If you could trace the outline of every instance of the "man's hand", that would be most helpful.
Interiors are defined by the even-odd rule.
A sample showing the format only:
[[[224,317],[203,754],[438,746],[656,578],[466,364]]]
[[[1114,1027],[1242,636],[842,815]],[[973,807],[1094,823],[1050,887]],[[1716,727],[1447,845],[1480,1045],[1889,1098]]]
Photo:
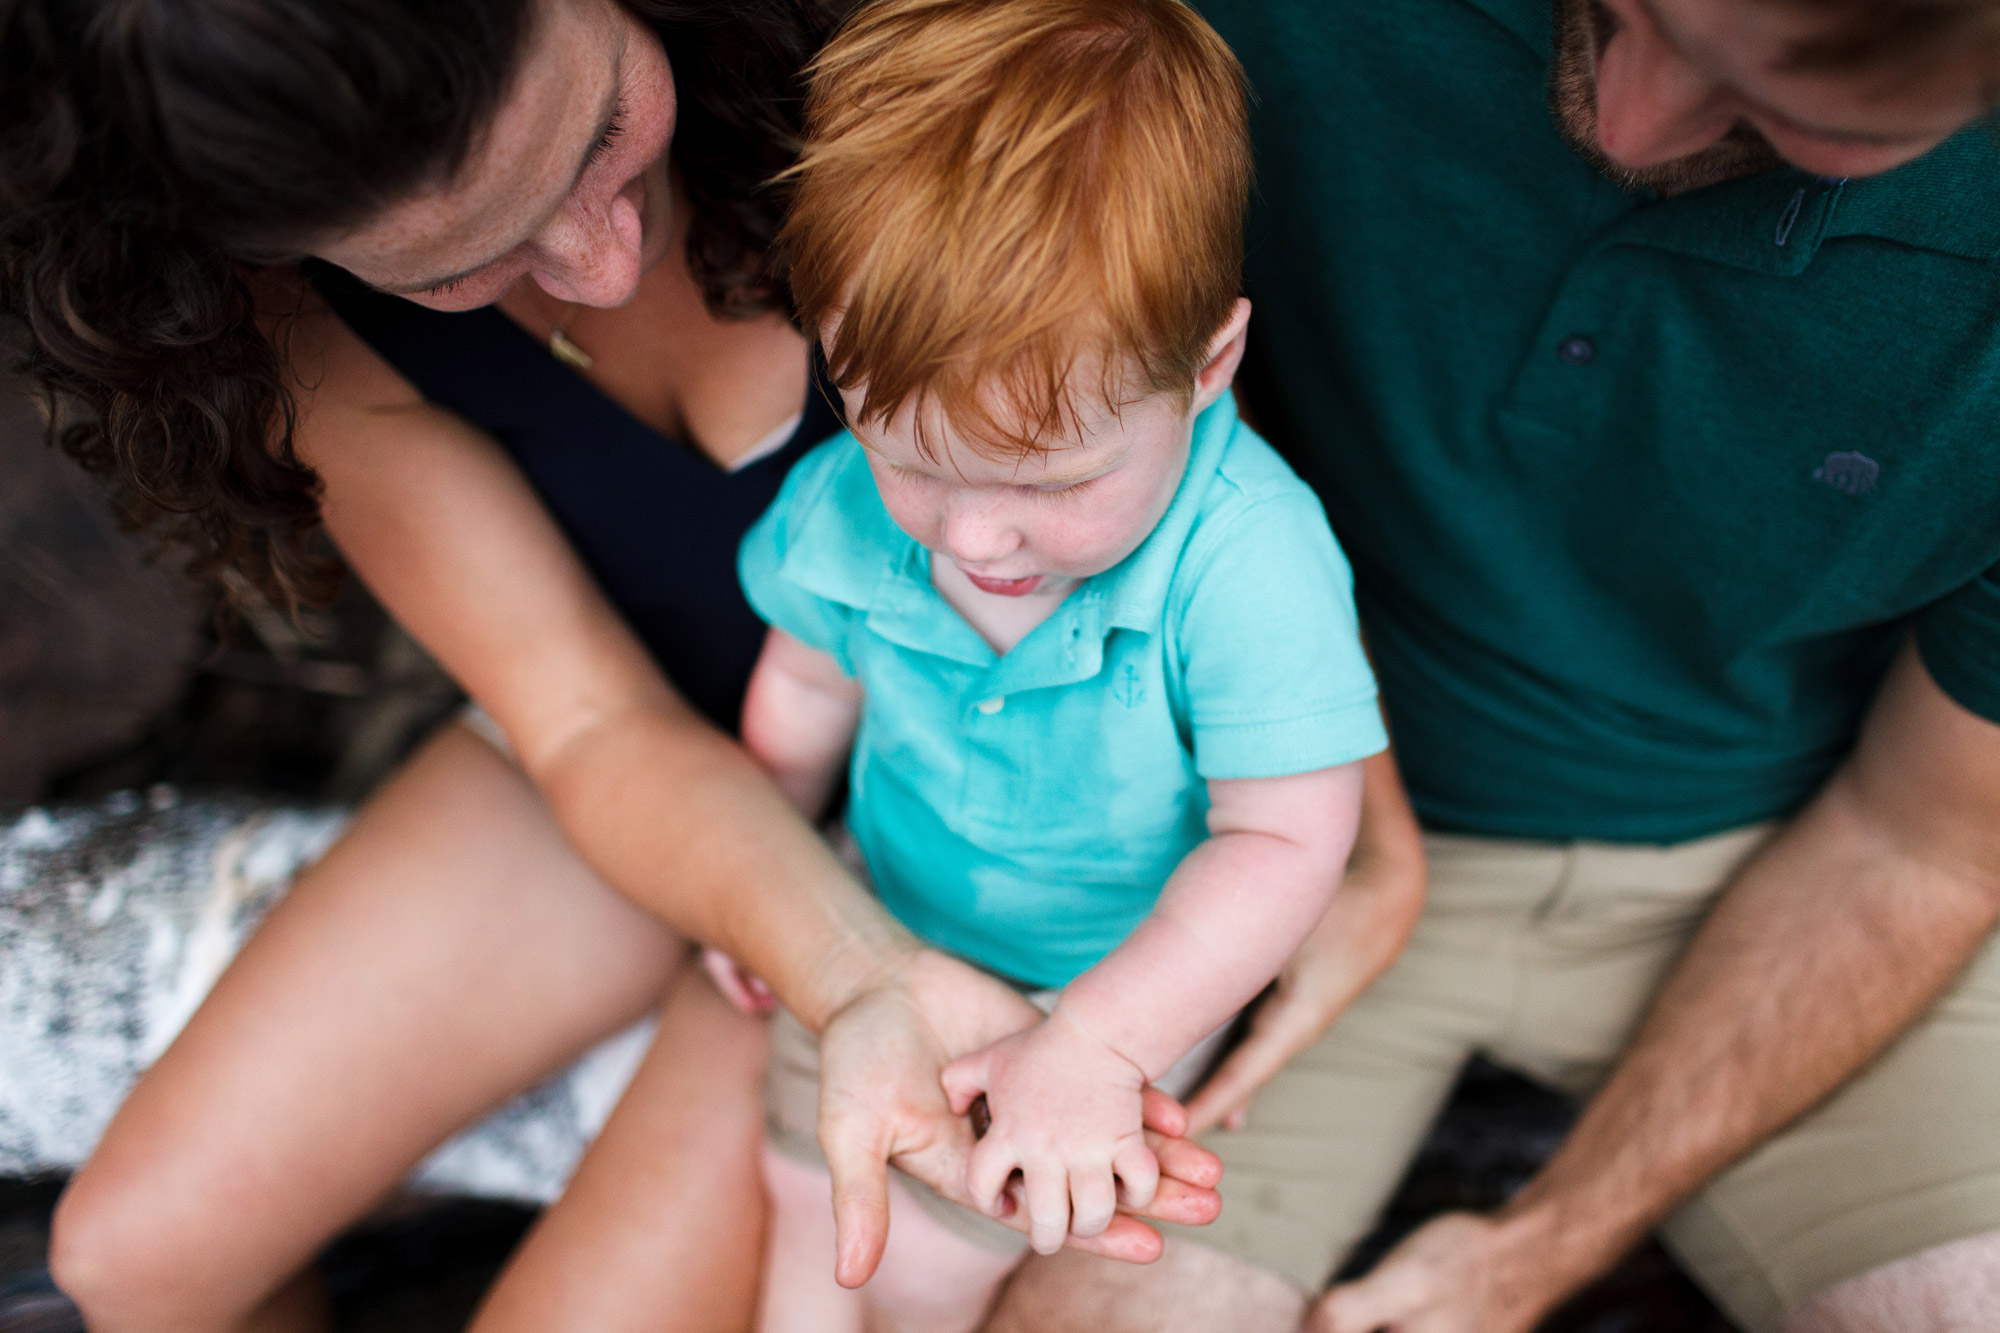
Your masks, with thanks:
[[[1365,1278],[1336,1287],[1319,1302],[1307,1320],[1306,1333],[1374,1333],[1385,1328],[1400,1333],[1526,1333],[1562,1293],[1543,1291],[1535,1279],[1534,1253],[1503,1221],[1454,1212],[1432,1220],[1395,1247]]]
[[[1313,1044],[1399,954],[1422,910],[1427,878],[1420,836],[1391,756],[1386,752],[1364,761],[1363,805],[1359,834],[1340,889],[1324,916],[1279,974],[1273,991],[1255,1006],[1246,1038],[1214,1072],[1188,1104],[1189,1134],[1200,1134],[1220,1123],[1240,1129],[1252,1097],[1296,1054]]]
[[[975,1137],[966,1118],[953,1114],[939,1079],[946,1063],[1041,1022],[1043,1015],[1017,993],[982,973],[934,952],[921,950],[831,1018],[821,1036],[820,1139],[831,1170],[837,1233],[836,1280],[857,1288],[874,1273],[887,1238],[889,1161],[963,1206],[977,1207],[965,1182]],[[1144,1103],[1147,1138],[1163,1176],[1150,1206],[1126,1210],[1095,1238],[1070,1238],[1072,1248],[1129,1262],[1150,1263],[1161,1253],[1162,1240],[1139,1216],[1203,1226],[1219,1213],[1220,1160],[1186,1139],[1186,1113],[1171,1099],[1149,1092]],[[1029,1219],[1018,1210],[1001,1220],[1025,1232]]]
[[[986,1096],[991,1126],[971,1154],[966,1181],[973,1198],[986,1212],[997,1213],[1014,1171],[1021,1172],[1032,1247],[1043,1255],[1058,1251],[1071,1231],[1083,1238],[1099,1236],[1111,1222],[1119,1199],[1140,1208],[1153,1202],[1159,1167],[1141,1132],[1141,1093],[1146,1081],[1140,1068],[1073,1021],[1060,1003],[1047,1020],[950,1064],[941,1077],[953,1111],[965,1115],[979,1096]]]

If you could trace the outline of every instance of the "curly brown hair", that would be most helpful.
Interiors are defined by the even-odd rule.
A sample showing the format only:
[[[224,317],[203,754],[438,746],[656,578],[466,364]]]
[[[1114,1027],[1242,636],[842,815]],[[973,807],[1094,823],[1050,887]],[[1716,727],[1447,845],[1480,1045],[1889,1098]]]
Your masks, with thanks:
[[[199,572],[237,571],[279,604],[323,601],[336,587],[339,567],[319,535],[318,480],[293,449],[294,412],[280,353],[259,328],[251,282],[257,267],[295,262],[304,237],[352,228],[411,192],[451,178],[504,97],[532,25],[534,0],[0,0],[0,316],[19,330],[17,367],[40,393],[53,441],[112,484],[127,518],[190,545]],[[797,154],[803,69],[846,9],[845,0],[620,0],[659,34],[675,72],[680,108],[673,152],[693,208],[686,255],[712,309],[735,317],[786,307],[786,286],[771,244],[785,209],[784,189],[768,184]]]

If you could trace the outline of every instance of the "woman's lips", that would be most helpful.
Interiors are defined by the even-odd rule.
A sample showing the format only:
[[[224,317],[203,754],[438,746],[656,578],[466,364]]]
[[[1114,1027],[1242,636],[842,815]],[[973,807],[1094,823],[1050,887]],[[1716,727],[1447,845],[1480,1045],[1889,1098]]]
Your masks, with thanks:
[[[1042,581],[1042,576],[1038,575],[1015,579],[999,579],[984,577],[967,572],[966,577],[980,591],[996,595],[1017,597],[1026,595],[1034,591]]]

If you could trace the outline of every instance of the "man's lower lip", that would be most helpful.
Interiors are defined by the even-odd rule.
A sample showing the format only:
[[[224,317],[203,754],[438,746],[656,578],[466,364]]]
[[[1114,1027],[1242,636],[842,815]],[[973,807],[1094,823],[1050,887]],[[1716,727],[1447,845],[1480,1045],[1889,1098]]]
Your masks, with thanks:
[[[1034,591],[1041,581],[1040,575],[1017,579],[993,579],[967,573],[967,577],[979,591],[1002,596],[1023,596]]]

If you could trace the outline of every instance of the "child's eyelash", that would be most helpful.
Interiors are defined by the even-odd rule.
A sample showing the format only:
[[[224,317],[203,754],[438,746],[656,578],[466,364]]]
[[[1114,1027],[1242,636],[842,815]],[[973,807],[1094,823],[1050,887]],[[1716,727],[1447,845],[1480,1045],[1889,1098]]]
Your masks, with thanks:
[[[462,278],[454,278],[446,282],[426,289],[426,294],[435,297],[447,296],[464,282]]]
[[[609,154],[615,142],[624,132],[625,108],[621,102],[603,133],[592,148],[589,159],[592,164],[599,162]]]
[[[1031,486],[1027,488],[1035,500],[1046,502],[1057,502],[1073,497],[1087,488],[1096,479],[1093,478],[1054,488]]]

